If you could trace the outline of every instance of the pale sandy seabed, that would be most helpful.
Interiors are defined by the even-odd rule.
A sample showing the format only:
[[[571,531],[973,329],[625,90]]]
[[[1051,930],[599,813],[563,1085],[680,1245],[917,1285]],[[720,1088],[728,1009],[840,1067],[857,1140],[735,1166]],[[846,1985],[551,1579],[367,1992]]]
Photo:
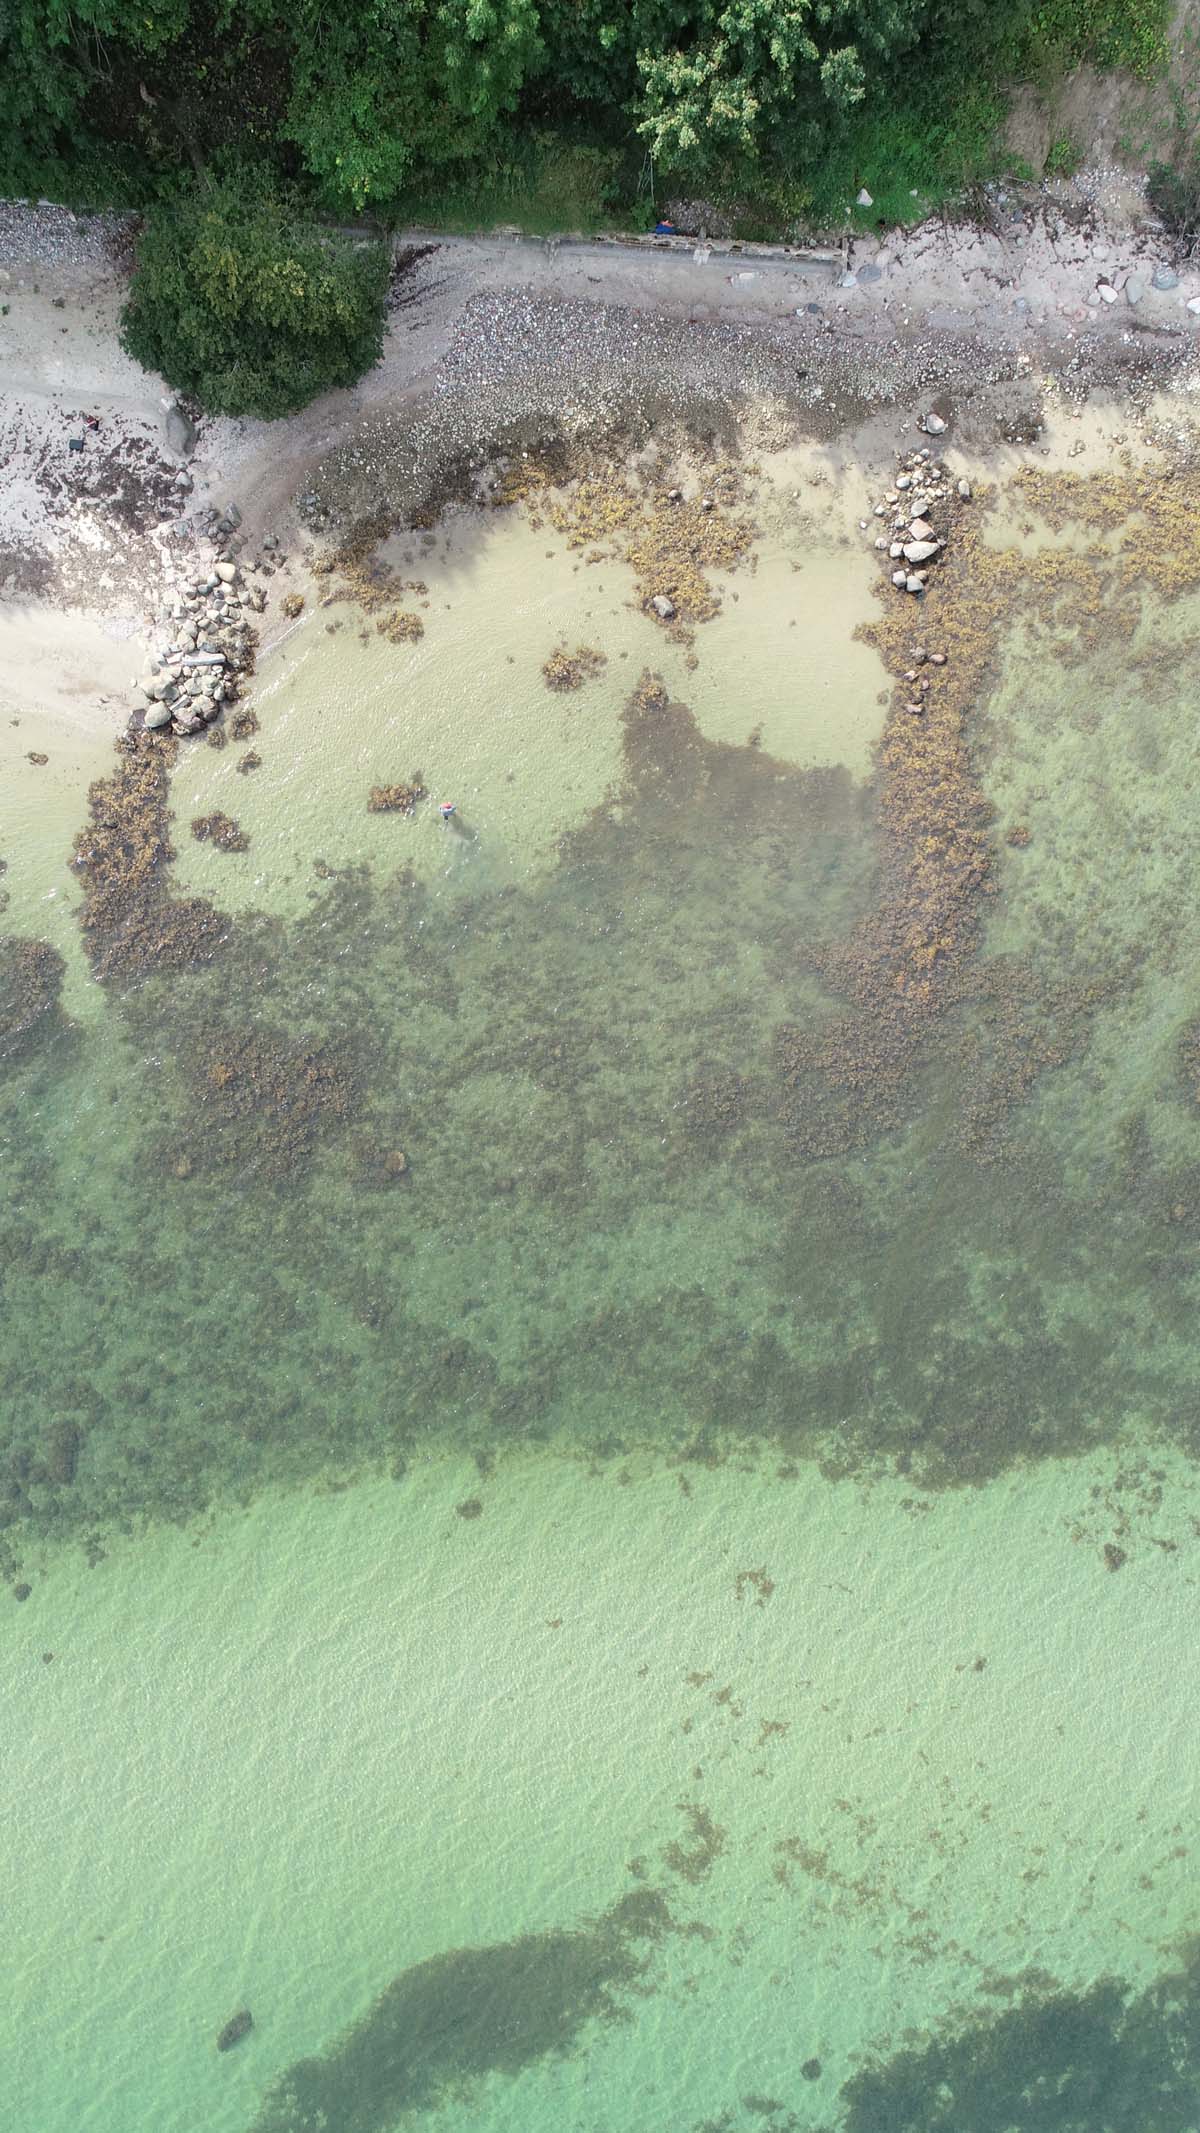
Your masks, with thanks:
[[[365,1484],[341,1496],[269,1498],[193,1533],[158,1532],[90,1572],[63,1562],[7,1631],[6,1732],[0,1762],[19,1872],[9,1896],[5,2060],[19,2124],[87,2127],[246,2128],[270,2078],[359,2017],[395,1974],[445,1952],[582,1924],[646,1879],[707,1936],[667,1938],[623,2024],[587,2032],[580,2060],[545,2059],[420,2115],[420,2124],[513,2129],[575,2120],[607,2127],[690,2125],[749,2092],[776,2097],[820,2124],[860,2057],[932,2029],[951,2007],[995,2011],[989,1985],[1035,1968],[1076,1989],[1112,1970],[1141,1987],[1194,1917],[1195,1475],[1171,1462],[1163,1509],[1137,1517],[1131,1567],[1110,1576],[1096,1544],[1108,1525],[1089,1492],[1115,1479],[1108,1461],[1053,1468],[925,1502],[893,1483],[870,1490],[722,1470],[679,1479],[639,1468],[593,1480],[575,1464],[533,1458],[481,1485],[474,1467],[434,1460],[401,1484]],[[257,2022],[246,2048],[218,2058],[212,2036],[243,2001]],[[798,2066],[815,2055],[825,2071],[811,2098]],[[670,1846],[702,1860],[691,1880]],[[713,1819],[698,1843],[692,1806]]]
[[[96,1521],[109,1550],[95,1568],[50,1535],[24,1559],[33,1594],[0,1620],[0,1789],[11,1818],[0,2063],[22,2133],[279,2133],[294,2122],[267,2091],[294,2062],[329,2053],[330,2133],[488,2133],[980,2124],[965,2102],[930,2093],[927,2116],[857,2117],[842,2085],[902,2049],[1113,1975],[1135,1996],[1179,1964],[1194,1932],[1197,1472],[1158,1432],[1192,1380],[1193,1219],[1171,1232],[1127,1180],[1131,1128],[1185,1200],[1200,1172],[1200,1128],[1178,1085],[1177,1045],[1196,1010],[1192,686],[1200,634],[1196,599],[1142,605],[1143,642],[1171,645],[1173,684],[1154,688],[1112,648],[1065,666],[1018,619],[972,739],[1001,858],[984,948],[1081,981],[1125,954],[1136,973],[1017,1112],[1012,1172],[947,1157],[935,1108],[781,1184],[754,1138],[661,1174],[694,1041],[710,1066],[760,1072],[780,951],[764,912],[833,932],[869,900],[871,845],[856,813],[889,700],[882,662],[852,631],[878,613],[860,520],[881,485],[808,453],[780,457],[764,475],[755,570],[730,574],[695,667],[639,608],[625,565],[590,565],[518,514],[459,513],[391,551],[427,585],[419,644],[361,643],[354,609],[316,605],[260,659],[252,741],[183,752],[173,779],[177,882],[229,911],[328,925],[331,958],[374,957],[388,881],[410,876],[454,1001],[396,999],[399,1119],[414,1167],[390,1233],[327,1157],[310,1200],[240,1167],[225,1209],[169,1178],[137,1200],[181,1023],[117,1033],[80,950],[66,853],[111,737],[72,716],[83,677],[117,688],[135,663],[128,647],[72,621],[72,674],[2,728],[9,929],[49,938],[67,958],[66,1009],[87,1019],[92,1075],[63,1056],[64,1115],[48,1136],[70,1237],[90,1191],[101,1246],[141,1222],[128,1264],[177,1268],[167,1293],[124,1272],[96,1326],[64,1290],[64,1341],[129,1346],[125,1377],[97,1362],[122,1437],[216,1441],[225,1476],[192,1523]],[[1033,1441],[981,1485],[942,1488],[760,1449],[752,1367],[727,1418],[698,1348],[696,1428],[729,1457],[679,1462],[687,1399],[669,1368],[675,1294],[739,1338],[858,1369],[856,1445],[888,1390],[887,1325],[906,1352],[905,1399],[931,1403],[950,1354],[964,1429],[998,1427],[953,1340],[1013,1352],[1006,1416],[1048,1400],[1112,1337],[1112,1411],[1094,1413],[1095,1449],[1041,1458]],[[806,814],[794,837],[696,806],[697,900],[623,761],[622,707],[647,666],[691,709],[702,741],[761,753],[766,778],[843,766],[843,816],[826,854]],[[430,1328],[481,1339],[519,1377],[527,1346],[586,1354],[598,1308],[613,1309],[609,1424],[649,1448],[602,1446],[604,1333],[593,1380],[561,1373],[544,1436],[473,1460],[419,1433],[441,1390]],[[597,920],[595,994],[632,1034],[576,1091],[542,1073],[565,905]],[[305,1416],[294,1488],[260,1485],[204,1375],[233,1368],[238,1344]],[[422,2035],[419,2066],[337,2048],[400,1972],[467,1949],[499,1951],[494,1967],[446,1966],[444,2035]],[[653,1890],[670,1919],[562,2008],[537,1963],[543,1936],[597,1933],[629,1891]],[[483,988],[492,900],[509,896],[529,951],[531,1068]],[[410,1400],[404,1461],[327,1488],[351,1414],[392,1377]],[[556,1152],[625,1080],[631,1113],[581,1155],[593,1185],[557,1206]],[[370,870],[360,933],[325,912],[314,861]],[[1055,461],[1111,466],[1116,416],[1050,430]],[[491,1137],[530,1156],[511,1220],[477,1183]],[[547,692],[542,660],[584,642],[608,662],[579,692]],[[366,813],[368,789],[422,771],[429,796],[412,817]],[[652,1343],[622,1375],[620,1313],[659,1313],[661,1416]],[[226,856],[188,836],[190,816],[235,814],[251,850]],[[1000,505],[986,538],[1034,554],[1058,537]],[[406,1110],[439,1043],[474,1065]],[[627,918],[605,837],[637,835]],[[315,1019],[335,1011],[316,939],[305,935]],[[589,1060],[579,998],[562,994],[566,1042]],[[242,2004],[256,2027],[227,2055],[213,2038]],[[255,1320],[243,1300],[277,1259],[280,1278]],[[658,1012],[682,1061],[660,1089]],[[840,1206],[875,1226],[862,1264]],[[43,665],[54,647],[43,620],[23,638]],[[359,1011],[386,1016],[382,966]],[[54,1172],[18,1173],[31,1208]],[[1139,2123],[1103,2102],[1083,2125]],[[1151,1352],[1168,1383],[1128,1377]],[[617,1185],[642,1162],[645,1200]],[[1055,1179],[1038,1223],[1037,1166]]]

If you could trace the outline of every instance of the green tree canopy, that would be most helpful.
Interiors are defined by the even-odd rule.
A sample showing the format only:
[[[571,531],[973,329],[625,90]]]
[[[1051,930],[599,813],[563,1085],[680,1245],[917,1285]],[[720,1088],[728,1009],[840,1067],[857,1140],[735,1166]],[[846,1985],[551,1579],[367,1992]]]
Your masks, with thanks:
[[[515,107],[526,77],[542,56],[538,0],[376,0],[332,13],[312,0],[302,0],[294,26],[293,88],[284,130],[299,147],[306,168],[329,197],[357,210],[393,199],[414,173],[481,153],[494,137],[501,117]]]
[[[824,107],[829,115],[843,112],[863,99],[870,71],[915,42],[928,0],[702,0],[690,9],[674,45],[642,43],[637,50],[639,131],[666,166],[705,168],[728,156],[755,156],[782,130],[789,133]]]
[[[354,383],[380,354],[389,263],[386,245],[353,241],[314,230],[291,209],[263,194],[250,197],[246,188],[229,185],[199,187],[190,197],[153,210],[140,240],[132,293],[122,316],[122,341],[130,355],[217,413],[274,417],[293,412],[324,390]]]
[[[83,205],[144,204],[235,158],[265,166],[274,186],[298,186],[314,206],[345,218],[368,210],[387,218],[453,194],[520,193],[526,172],[593,155],[607,159],[605,188],[630,201],[648,148],[674,188],[704,187],[710,196],[817,199],[840,215],[865,163],[877,188],[904,163],[904,198],[985,168],[1010,77],[1088,58],[1150,74],[1166,60],[1169,0],[352,0],[295,0],[284,10],[276,0],[0,0],[0,59],[5,125],[0,134],[0,193],[47,192]]]

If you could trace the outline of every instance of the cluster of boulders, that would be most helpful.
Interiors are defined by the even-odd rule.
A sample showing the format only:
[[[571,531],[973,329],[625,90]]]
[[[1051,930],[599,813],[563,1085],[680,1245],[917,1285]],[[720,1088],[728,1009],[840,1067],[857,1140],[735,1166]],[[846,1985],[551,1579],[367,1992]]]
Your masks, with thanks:
[[[200,733],[240,696],[241,678],[253,669],[256,635],[247,617],[266,608],[266,588],[250,577],[272,575],[277,538],[268,535],[259,561],[248,566],[239,561],[241,512],[233,503],[222,513],[211,511],[196,523],[200,539],[193,559],[194,575],[176,577],[156,633],[156,648],[148,668],[136,685],[144,705],[134,723],[152,731],[168,729],[178,737]]]
[[[925,592],[930,571],[945,550],[945,539],[937,530],[937,519],[942,516],[951,493],[952,478],[944,464],[933,457],[931,447],[924,447],[902,458],[892,485],[874,507],[875,521],[890,521],[890,530],[877,532],[874,542],[875,550],[888,555],[893,564],[892,581],[898,590],[917,597]],[[959,500],[970,500],[970,483],[962,478],[955,486]],[[859,525],[864,532],[870,531],[871,521],[864,518]],[[926,430],[935,418],[927,417]]]

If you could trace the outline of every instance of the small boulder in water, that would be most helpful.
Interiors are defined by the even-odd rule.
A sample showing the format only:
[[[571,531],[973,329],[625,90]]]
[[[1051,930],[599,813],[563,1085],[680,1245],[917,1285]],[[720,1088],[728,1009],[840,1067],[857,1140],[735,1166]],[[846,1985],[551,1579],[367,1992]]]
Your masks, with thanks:
[[[225,2052],[233,2048],[249,2034],[253,2027],[253,2020],[251,2012],[243,2007],[225,2024],[218,2034],[216,2042],[218,2052]]]
[[[70,1485],[75,1480],[81,1440],[79,1427],[70,1419],[60,1419],[51,1423],[47,1435],[45,1449],[47,1467],[54,1482],[60,1485]]]

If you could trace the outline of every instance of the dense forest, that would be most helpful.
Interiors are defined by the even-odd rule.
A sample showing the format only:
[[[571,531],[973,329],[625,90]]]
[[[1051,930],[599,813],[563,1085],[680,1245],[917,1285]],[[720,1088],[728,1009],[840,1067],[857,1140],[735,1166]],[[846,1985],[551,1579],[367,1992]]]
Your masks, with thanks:
[[[1021,75],[1053,73],[1084,57],[1152,74],[1164,59],[1168,0],[351,0],[295,0],[285,11],[273,0],[0,0],[0,65],[6,122],[0,142],[0,193],[51,197],[77,205],[147,205],[205,178],[260,194],[265,184],[332,218],[501,217],[507,202],[530,227],[651,218],[670,197],[729,202],[764,231],[830,220],[865,186],[886,217],[914,198],[926,205],[995,167],[1005,85]]]
[[[0,137],[0,193],[141,212],[136,271],[121,325],[127,350],[203,407],[233,415],[283,416],[328,387],[352,384],[381,352],[389,261],[387,246],[338,228],[370,217],[380,231],[419,219],[446,227],[514,221],[531,230],[651,225],[664,211],[754,237],[914,219],[1006,166],[1001,144],[1007,86],[1025,75],[1049,83],[1084,57],[1151,77],[1165,66],[1168,0],[356,0],[297,0],[283,13],[274,0],[0,0],[0,63],[6,124]]]

